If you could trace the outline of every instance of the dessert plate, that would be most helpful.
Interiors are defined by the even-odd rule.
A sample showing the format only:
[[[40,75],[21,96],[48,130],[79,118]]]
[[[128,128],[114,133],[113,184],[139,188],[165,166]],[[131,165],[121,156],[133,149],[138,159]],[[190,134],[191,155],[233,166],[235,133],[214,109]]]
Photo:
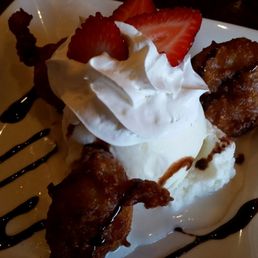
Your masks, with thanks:
[[[12,124],[0,123],[0,216],[4,215],[34,196],[38,196],[39,200],[35,208],[29,207],[28,212],[14,217],[6,226],[7,235],[16,235],[33,224],[46,218],[47,209],[50,202],[47,191],[49,183],[58,183],[68,171],[65,163],[66,147],[62,139],[62,133],[60,129],[61,117],[55,111],[42,100],[36,100],[28,115],[20,122]],[[75,1],[67,0],[52,1],[48,0],[16,0],[0,17],[0,59],[2,63],[0,70],[0,114],[12,103],[31,89],[33,80],[32,75],[32,69],[20,63],[17,57],[15,47],[15,39],[9,30],[7,21],[11,14],[20,8],[33,15],[30,28],[38,40],[38,45],[56,41],[65,36],[70,35],[79,23],[79,16],[86,17],[90,14],[99,11],[108,16],[119,3],[106,0],[79,0]],[[237,153],[244,154],[245,160],[242,165],[237,165],[237,175],[230,183],[217,193],[196,201],[193,205],[170,215],[167,219],[174,221],[174,226],[183,226],[185,231],[197,234],[206,234],[229,220],[237,211],[243,203],[258,197],[258,174],[256,169],[258,164],[258,132],[254,131],[238,140],[237,145]],[[147,216],[143,218],[136,214],[134,218],[133,230],[141,225],[142,229],[138,238],[130,240],[141,246],[134,250],[133,243],[131,249],[121,248],[113,253],[108,254],[108,258],[119,257],[136,258],[143,257],[156,258],[163,257],[192,241],[193,237],[184,235],[180,233],[171,233],[166,237],[162,236],[162,231],[166,226],[166,220],[159,221],[159,212],[151,212],[152,216],[156,216],[154,222]],[[219,257],[223,258],[258,257],[257,243],[258,239],[258,216],[255,216],[245,228],[222,240],[214,240],[206,242],[186,253],[183,257],[194,258]],[[258,41],[258,31],[207,19],[203,19],[202,25],[191,51],[192,55],[196,54],[204,47],[210,44],[212,40],[219,42],[225,41],[236,37],[245,37]],[[49,257],[49,251],[44,238],[45,230],[40,230],[22,242],[7,249],[0,250],[0,258],[45,258]],[[45,162],[8,184],[2,184],[3,180],[18,171],[43,157],[54,149],[57,143],[58,151]],[[50,132],[3,162],[2,155],[15,145],[23,143],[33,135],[47,128],[51,128]],[[161,237],[161,241],[146,245],[147,244]],[[2,218],[0,218],[0,225],[4,224]],[[0,238],[2,233],[0,226]]]

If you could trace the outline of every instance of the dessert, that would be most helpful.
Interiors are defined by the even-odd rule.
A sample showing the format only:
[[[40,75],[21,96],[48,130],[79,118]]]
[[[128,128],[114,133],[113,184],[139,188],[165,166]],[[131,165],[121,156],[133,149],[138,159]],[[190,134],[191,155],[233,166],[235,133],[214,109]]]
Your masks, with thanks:
[[[192,69],[190,56],[181,57],[181,62],[177,66],[173,54],[178,47],[177,42],[186,42],[186,38],[193,38],[193,29],[198,30],[199,13],[190,9],[178,8],[171,10],[162,10],[153,14],[144,14],[127,20],[147,30],[147,38],[133,26],[123,22],[115,22],[128,45],[128,55],[125,50],[118,60],[105,53],[96,56],[94,51],[91,58],[82,48],[83,29],[91,43],[93,37],[89,32],[93,22],[98,20],[107,19],[98,14],[87,19],[71,38],[71,43],[67,42],[62,46],[48,62],[49,77],[53,91],[61,98],[66,105],[63,117],[63,130],[65,136],[69,135],[68,140],[72,157],[76,151],[76,142],[82,145],[92,143],[98,138],[109,144],[111,153],[121,162],[129,178],[138,178],[152,180],[159,182],[166,187],[174,198],[172,209],[179,209],[192,202],[195,197],[209,194],[219,189],[234,176],[234,144],[230,139],[223,150],[212,158],[204,176],[203,171],[195,167],[196,161],[207,156],[217,144],[223,144],[224,134],[206,121],[199,97],[208,90],[206,84]],[[179,37],[171,45],[167,56],[167,50],[157,49],[155,45],[155,35],[150,28],[162,27],[162,22],[166,24],[161,33],[166,34],[166,28],[171,34],[176,23],[180,25],[174,33]],[[192,43],[188,40],[188,45],[182,47],[184,54]],[[209,190],[205,187],[199,187],[209,181]],[[168,16],[170,20],[165,23],[162,19]],[[185,12],[190,19],[186,21]],[[197,190],[191,191],[186,189],[194,189],[194,185]],[[144,27],[141,19],[146,21]],[[221,161],[216,161],[217,155]],[[154,42],[148,38],[154,38]],[[164,38],[164,42],[170,39]],[[72,132],[68,132],[72,126]],[[224,164],[222,170],[220,164]],[[85,51],[89,51],[87,46]]]
[[[76,31],[69,41],[62,45],[47,63],[50,83],[53,91],[66,105],[63,117],[63,130],[70,149],[70,154],[79,153],[82,147],[99,141],[104,142],[111,153],[121,164],[129,179],[151,180],[168,189],[174,201],[168,204],[168,211],[181,208],[193,202],[195,198],[207,195],[219,189],[235,175],[234,162],[234,156],[235,144],[221,131],[208,122],[205,116],[199,99],[201,95],[207,91],[207,87],[203,80],[192,69],[190,56],[186,55],[199,28],[201,20],[199,12],[185,8],[176,8],[171,10],[161,10],[129,17],[126,12],[126,22],[114,21],[112,17],[104,17],[99,13],[86,19]],[[47,236],[51,235],[51,231],[55,232],[62,223],[56,222],[47,228]],[[52,203],[49,215],[61,201]],[[61,231],[63,236],[69,234],[71,228],[65,227],[65,233]],[[129,231],[127,227],[121,240],[125,239]],[[118,245],[108,247],[110,251],[124,242],[120,241]],[[206,159],[206,166],[200,165]],[[54,219],[58,222],[58,215]],[[51,222],[52,215],[48,217]],[[54,247],[50,244],[52,252]]]
[[[196,166],[200,168],[201,171],[205,165],[199,165],[204,163],[201,161],[205,160],[208,161],[208,165],[209,164],[209,160],[213,160],[213,158],[215,154],[213,153],[219,152],[225,148],[226,145],[227,147],[228,142],[227,138],[225,138],[222,134],[221,144],[215,144],[211,146],[212,151],[207,151],[207,153],[206,154],[210,153],[208,154],[210,155],[204,155],[206,158],[201,157],[195,160],[197,161],[195,165]],[[94,137],[90,134],[80,134],[80,129],[84,129],[82,125],[83,124],[79,124],[77,118],[72,117],[72,120],[75,120],[74,124],[76,125],[75,128],[74,132],[69,136],[73,135],[72,136],[69,140],[71,140],[77,137],[78,136],[79,139],[86,135],[89,135],[88,140],[90,139],[94,139]],[[182,161],[185,166],[188,167],[191,165],[193,158],[191,157],[185,157],[187,158],[182,160]],[[67,130],[66,130],[69,125],[71,125],[71,120],[67,119],[67,113],[71,111],[68,110],[65,117],[68,121],[67,126],[64,126],[64,131],[66,135]],[[163,184],[164,180],[162,180],[162,177],[157,180],[160,184]],[[171,171],[175,170],[176,171],[177,170],[173,168],[176,166],[172,166],[172,167]],[[176,161],[174,164],[180,167]],[[212,133],[211,131],[210,135],[214,135],[213,131]],[[221,138],[221,135],[219,135],[218,138]],[[190,187],[188,186],[187,185],[186,189]],[[120,153],[119,150],[118,148],[118,153]],[[71,116],[74,114],[70,114]],[[77,136],[76,135],[75,133],[77,133]],[[85,138],[83,139],[87,138],[86,136]],[[215,146],[215,148],[212,147]],[[205,163],[207,163],[207,162],[203,162]],[[209,124],[208,127],[209,129]],[[216,139],[215,142],[217,141]],[[138,143],[141,144],[143,143]],[[198,181],[197,179],[196,182]]]

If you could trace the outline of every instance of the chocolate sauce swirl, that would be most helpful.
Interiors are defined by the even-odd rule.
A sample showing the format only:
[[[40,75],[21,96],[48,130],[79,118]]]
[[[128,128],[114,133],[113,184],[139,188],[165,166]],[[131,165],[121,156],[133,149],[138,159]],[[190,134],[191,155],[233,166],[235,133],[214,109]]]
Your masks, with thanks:
[[[14,235],[10,235],[6,234],[6,227],[9,221],[14,218],[20,215],[28,212],[32,210],[37,204],[39,200],[39,196],[34,196],[29,199],[17,207],[0,218],[0,250],[6,249],[11,247],[17,244],[30,237],[35,233],[45,228],[45,220],[42,220],[37,222],[33,224],[29,227],[22,231]]]
[[[57,149],[57,146],[55,146],[52,150],[42,157],[34,162],[23,168],[18,171],[10,176],[6,178],[1,181],[0,182],[0,188],[1,188],[12,182],[26,173],[37,168],[38,167],[42,164],[46,162],[52,155],[56,153]]]
[[[242,205],[234,217],[233,217],[227,222],[209,233],[208,233],[204,235],[197,235],[191,234],[184,232],[182,228],[175,228],[175,231],[195,237],[194,241],[177,250],[166,257],[167,258],[176,258],[181,256],[195,247],[207,241],[212,240],[218,240],[223,239],[227,237],[232,234],[233,234],[246,227],[248,224],[257,213],[258,211],[258,198],[249,201]]]
[[[39,196],[34,196],[29,199],[17,207],[0,218],[0,250],[6,249],[11,247],[17,244],[30,237],[35,233],[45,228],[45,220],[41,220],[33,224],[29,227],[22,231],[14,235],[8,235],[6,232],[6,227],[9,221],[14,218],[20,215],[28,212],[32,210],[37,204],[39,200]],[[57,146],[55,144],[54,148],[45,155],[34,162],[23,168],[18,171],[12,175],[0,181],[0,188],[1,188],[12,182],[16,179],[28,172],[35,169],[48,160],[57,150]],[[7,160],[28,146],[40,139],[46,136],[50,133],[50,129],[47,128],[40,131],[29,138],[25,141],[21,143],[16,145],[9,150],[7,152],[0,156],[0,164]]]
[[[14,155],[18,153],[18,152],[22,150],[26,147],[40,139],[46,136],[50,133],[50,129],[48,127],[47,129],[43,129],[43,130],[35,134],[24,142],[16,145],[9,150],[7,152],[0,156],[0,164],[2,163],[13,156]]]
[[[19,99],[10,105],[0,116],[0,122],[5,123],[16,123],[22,120],[27,114],[30,110],[34,102],[38,97],[35,87],[32,87],[32,89]]]

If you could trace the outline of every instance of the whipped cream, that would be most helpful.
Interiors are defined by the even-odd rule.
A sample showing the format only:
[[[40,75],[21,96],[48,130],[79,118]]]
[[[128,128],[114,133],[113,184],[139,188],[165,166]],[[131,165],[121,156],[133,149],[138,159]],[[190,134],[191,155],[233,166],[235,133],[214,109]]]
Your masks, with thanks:
[[[113,146],[130,146],[166,137],[179,137],[186,128],[192,127],[197,121],[205,120],[199,99],[200,95],[207,91],[207,87],[203,80],[193,71],[189,55],[178,67],[171,67],[165,54],[159,54],[153,42],[145,38],[140,32],[130,25],[121,22],[117,22],[118,27],[127,39],[129,47],[129,58],[123,61],[119,61],[104,53],[91,59],[86,65],[66,58],[67,45],[57,52],[53,58],[48,62],[49,77],[53,91],[59,96],[74,114],[87,131]],[[205,128],[198,135],[202,134],[200,141],[196,149],[200,149],[202,142],[206,135]],[[87,137],[76,137],[76,140],[84,144]],[[194,128],[193,133],[197,132]]]

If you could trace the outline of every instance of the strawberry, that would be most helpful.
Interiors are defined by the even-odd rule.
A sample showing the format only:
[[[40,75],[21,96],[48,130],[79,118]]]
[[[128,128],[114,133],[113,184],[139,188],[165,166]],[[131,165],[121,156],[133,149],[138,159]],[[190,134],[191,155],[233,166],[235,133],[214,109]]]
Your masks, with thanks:
[[[132,25],[142,32],[145,36],[153,41],[157,48],[160,53],[166,53],[167,57],[169,61],[172,66],[177,66],[183,59],[186,54],[189,50],[193,42],[194,38],[200,27],[202,18],[200,12],[197,10],[181,7],[171,9],[164,9],[151,14],[144,14],[133,17],[127,20],[126,22]]]
[[[154,4],[152,0],[125,0],[122,5],[119,6],[113,13],[111,17],[115,20],[118,21],[126,21],[127,19],[132,17],[138,15],[145,13],[151,13],[156,11],[155,5]]]
[[[101,54],[106,51],[110,56],[119,60],[125,60],[128,56],[128,47],[118,27],[117,27],[112,19],[102,16],[99,12],[94,16],[90,16],[81,26],[81,28],[77,28],[74,35],[72,36],[71,41],[69,45],[67,54],[68,58],[84,63],[88,62],[90,58]]]

